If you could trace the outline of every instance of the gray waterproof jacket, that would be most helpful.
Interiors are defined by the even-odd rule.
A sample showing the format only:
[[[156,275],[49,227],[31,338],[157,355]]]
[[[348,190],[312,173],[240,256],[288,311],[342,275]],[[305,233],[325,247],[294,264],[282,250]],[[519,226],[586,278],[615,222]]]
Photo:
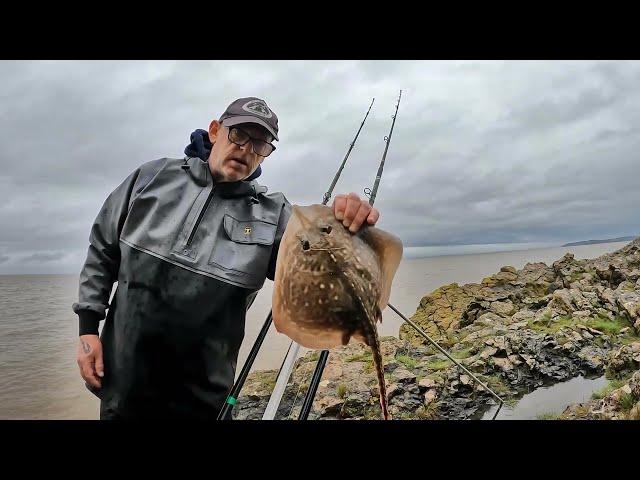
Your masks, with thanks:
[[[105,366],[101,390],[92,390],[101,400],[101,418],[154,417],[215,418],[233,384],[238,354],[243,339],[246,311],[267,278],[273,279],[279,244],[291,212],[291,206],[282,193],[267,194],[267,189],[254,181],[214,183],[207,162],[187,156],[184,160],[165,158],[146,163],[134,171],[106,200],[92,227],[87,258],[80,276],[79,300],[72,308],[80,316],[81,334],[97,331],[97,321],[106,318],[101,335]],[[115,281],[118,285],[110,305],[109,298]]]

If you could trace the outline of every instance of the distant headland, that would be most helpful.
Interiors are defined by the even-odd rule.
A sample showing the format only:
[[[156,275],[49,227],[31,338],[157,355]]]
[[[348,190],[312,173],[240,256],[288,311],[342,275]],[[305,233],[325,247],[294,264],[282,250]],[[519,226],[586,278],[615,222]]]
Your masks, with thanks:
[[[621,237],[608,239],[592,240],[568,243],[562,245],[563,247],[574,246],[587,245],[603,243],[610,243],[617,242],[630,241],[634,240],[637,236],[624,236],[626,237]]]

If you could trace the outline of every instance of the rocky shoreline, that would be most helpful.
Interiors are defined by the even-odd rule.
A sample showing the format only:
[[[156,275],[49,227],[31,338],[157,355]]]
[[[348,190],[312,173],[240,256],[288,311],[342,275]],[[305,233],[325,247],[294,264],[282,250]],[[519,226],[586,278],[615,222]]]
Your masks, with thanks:
[[[582,375],[589,378],[605,375],[612,383],[588,403],[569,406],[557,419],[607,419],[640,418],[640,242],[639,238],[619,250],[593,259],[579,260],[569,253],[548,267],[545,263],[529,263],[520,270],[507,266],[478,284],[459,285],[455,283],[438,288],[423,298],[411,319],[453,356],[495,391],[508,403],[515,402],[526,392]],[[407,324],[401,327],[399,337],[382,337],[381,342],[391,410],[394,419],[462,419],[479,418],[496,402],[493,396],[449,360]],[[361,343],[351,344],[332,350],[308,419],[380,419],[377,386],[370,350]],[[261,419],[273,387],[277,371],[257,371],[249,375],[234,411],[234,419]],[[275,419],[297,418],[319,352],[311,352],[297,361]]]

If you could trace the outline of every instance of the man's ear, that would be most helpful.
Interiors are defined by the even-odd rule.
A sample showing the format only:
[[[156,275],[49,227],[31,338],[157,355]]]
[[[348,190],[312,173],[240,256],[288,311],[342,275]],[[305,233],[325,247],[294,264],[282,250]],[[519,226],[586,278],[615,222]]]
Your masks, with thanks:
[[[208,134],[209,132],[209,139],[212,144],[217,140],[217,137],[220,130],[222,126],[220,122],[217,120],[213,120],[210,124]]]

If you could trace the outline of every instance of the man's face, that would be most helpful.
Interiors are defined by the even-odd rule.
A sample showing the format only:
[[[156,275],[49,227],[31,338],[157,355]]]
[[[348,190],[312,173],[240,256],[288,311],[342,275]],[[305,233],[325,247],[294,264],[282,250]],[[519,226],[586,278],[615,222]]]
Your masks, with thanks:
[[[252,174],[263,161],[265,157],[256,154],[253,150],[252,140],[241,146],[229,140],[229,128],[238,127],[253,138],[270,142],[274,139],[272,135],[264,128],[259,125],[252,123],[239,124],[232,127],[223,126],[219,121],[215,120],[210,123],[209,137],[213,145],[208,161],[213,178],[218,182],[231,182],[243,180]]]

